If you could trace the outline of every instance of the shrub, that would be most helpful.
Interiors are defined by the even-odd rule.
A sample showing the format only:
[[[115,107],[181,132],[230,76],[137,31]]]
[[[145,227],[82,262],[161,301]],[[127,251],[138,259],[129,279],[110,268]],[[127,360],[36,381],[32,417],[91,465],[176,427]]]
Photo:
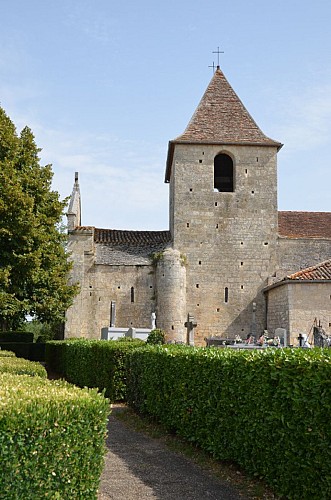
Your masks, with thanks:
[[[128,356],[128,403],[139,411],[151,414],[168,427],[212,453],[218,459],[234,460],[254,475],[262,476],[280,494],[292,499],[315,499],[331,497],[331,477],[329,472],[331,432],[329,421],[331,406],[331,351],[324,349],[303,350],[299,349],[285,349],[247,352],[213,348],[207,349],[188,348],[181,346],[155,346],[130,352]]]
[[[6,350],[2,350],[0,347],[0,358],[3,357],[14,357],[16,356],[14,352]]]
[[[33,333],[24,331],[8,331],[4,332],[0,332],[0,343],[7,342],[24,342],[26,343],[33,342],[34,337]]]
[[[147,344],[158,345],[165,344],[165,333],[160,329],[153,329],[148,336],[147,340],[146,341]]]
[[[24,498],[34,499],[45,498],[59,499],[72,498],[96,499],[105,450],[105,438],[107,418],[109,411],[108,401],[94,390],[79,389],[63,381],[52,381],[32,376],[6,374],[0,374],[0,397],[1,403],[0,426],[0,452],[1,460],[0,483],[1,498],[15,499]]]
[[[0,343],[0,349],[4,349],[13,351],[16,355],[18,357],[24,358],[33,361],[45,361],[45,344],[40,343],[36,344],[37,343],[17,342],[6,342],[4,343]]]
[[[129,342],[121,341],[89,340],[79,339],[78,340],[62,341],[51,341],[46,344],[46,363],[49,368],[63,376],[68,381],[82,387],[95,387],[101,390],[105,389],[105,394],[113,401],[126,399],[126,356],[129,351],[145,344],[139,339],[130,340]]]
[[[0,357],[0,373],[26,374],[32,376],[38,376],[43,378],[47,378],[47,373],[44,367],[40,363],[36,362],[32,362],[21,358],[11,357]]]

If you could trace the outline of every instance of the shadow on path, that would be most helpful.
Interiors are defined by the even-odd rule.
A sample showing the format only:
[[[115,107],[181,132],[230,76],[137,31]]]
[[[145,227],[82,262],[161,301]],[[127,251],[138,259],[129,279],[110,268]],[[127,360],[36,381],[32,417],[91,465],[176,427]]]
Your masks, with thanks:
[[[105,465],[101,480],[98,500],[112,499],[117,500],[138,500],[151,499],[174,500],[243,500],[244,498],[232,487],[211,475],[179,454],[171,451],[157,440],[131,430],[116,418],[116,414],[122,409],[114,407],[109,422],[109,434],[107,440],[108,451],[105,460]]]

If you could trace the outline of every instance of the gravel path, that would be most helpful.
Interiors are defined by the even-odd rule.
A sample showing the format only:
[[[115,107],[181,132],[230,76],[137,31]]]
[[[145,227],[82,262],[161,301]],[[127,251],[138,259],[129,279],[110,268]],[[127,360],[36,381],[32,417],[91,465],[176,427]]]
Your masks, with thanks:
[[[226,483],[222,482],[182,456],[169,450],[160,442],[141,433],[133,431],[116,418],[116,414],[122,409],[114,407],[109,422],[109,433],[107,441],[108,451],[105,460],[105,465],[101,480],[98,500],[142,500],[147,499],[180,500],[243,500],[244,498]]]

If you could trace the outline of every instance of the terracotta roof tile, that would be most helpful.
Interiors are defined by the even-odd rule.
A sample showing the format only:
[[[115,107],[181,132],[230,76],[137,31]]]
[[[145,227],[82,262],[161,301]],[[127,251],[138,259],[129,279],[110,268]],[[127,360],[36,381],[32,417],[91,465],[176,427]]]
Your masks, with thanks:
[[[331,280],[331,259],[314,266],[301,270],[286,277],[285,280]]]
[[[286,211],[280,211],[278,214],[278,230],[280,236],[290,238],[331,238],[331,212],[308,212]]]
[[[218,67],[204,94],[184,133],[169,143],[166,177],[166,181],[169,181],[174,147],[178,143],[228,144],[243,144],[281,147],[282,144],[267,137],[260,129],[246,109],[243,104],[226,79],[221,70]]]
[[[281,144],[265,136],[248,112],[226,79],[222,71],[218,68],[215,73],[186,129],[184,133],[175,139],[175,141],[180,141],[216,143],[236,143],[261,144],[281,146]]]
[[[171,240],[171,235],[169,231],[137,231],[123,230],[103,229],[95,228],[94,233],[94,242],[99,243],[117,245],[125,245],[146,246],[169,243]]]

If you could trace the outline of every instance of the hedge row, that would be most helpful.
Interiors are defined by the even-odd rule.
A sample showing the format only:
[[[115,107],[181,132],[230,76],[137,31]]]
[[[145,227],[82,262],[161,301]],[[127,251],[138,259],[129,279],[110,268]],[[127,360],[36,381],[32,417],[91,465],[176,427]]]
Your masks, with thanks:
[[[241,352],[224,349],[198,349],[176,346],[139,349],[128,353],[128,403],[140,412],[152,415],[169,428],[212,453],[215,458],[235,461],[256,476],[262,477],[280,494],[292,499],[321,499],[331,498],[331,476],[330,472],[331,454],[331,428],[330,424],[331,404],[331,350],[316,349],[312,350],[290,349]]]
[[[33,361],[45,361],[45,343],[15,342],[11,342],[7,341],[5,342],[0,342],[0,349],[3,349],[13,351],[16,355],[18,357],[24,358]]]
[[[36,362],[32,362],[21,358],[11,357],[2,357],[1,354],[2,351],[0,351],[0,373],[9,373],[21,375],[25,375],[36,376],[44,378],[47,378],[47,373],[44,367],[40,363]]]
[[[19,342],[32,343],[34,339],[34,334],[30,332],[22,331],[7,331],[3,332],[4,331],[0,332],[0,342]]]
[[[138,346],[145,345],[143,341],[138,340],[114,341],[73,339],[62,341],[51,341],[46,343],[46,356],[45,356],[47,367],[61,375],[68,381],[80,387],[94,387],[105,391],[106,396],[110,398],[111,401],[122,400],[126,398],[126,353]]]
[[[15,357],[15,353],[11,351],[7,350],[2,350],[0,347],[0,358],[5,357]]]
[[[0,424],[0,450],[1,464],[0,483],[1,499],[19,499],[23,498],[36,499],[45,498],[58,499],[73,498],[96,499],[100,476],[102,472],[107,418],[109,411],[108,401],[95,390],[79,389],[63,381],[51,381],[38,377],[0,373],[0,399],[1,403]]]

